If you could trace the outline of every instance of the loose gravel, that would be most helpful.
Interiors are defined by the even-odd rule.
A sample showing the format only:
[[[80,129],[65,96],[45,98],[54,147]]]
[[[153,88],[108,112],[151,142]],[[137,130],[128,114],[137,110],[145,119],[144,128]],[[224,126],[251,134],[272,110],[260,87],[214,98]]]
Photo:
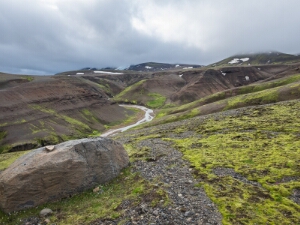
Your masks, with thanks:
[[[192,175],[193,170],[188,162],[182,159],[182,153],[172,148],[170,143],[155,138],[142,141],[138,144],[141,146],[150,148],[153,160],[149,161],[137,161],[132,164],[133,170],[140,173],[144,178],[163,188],[167,193],[171,203],[165,206],[163,201],[155,207],[142,203],[139,206],[131,208],[126,208],[126,204],[124,205],[126,209],[125,213],[122,217],[115,220],[99,220],[92,223],[93,225],[106,224],[116,225],[121,221],[125,221],[121,224],[127,225],[136,224],[140,225],[149,224],[153,225],[164,224],[178,224],[217,225],[222,224],[221,222],[222,218],[215,205],[207,196],[203,189],[195,186],[199,181],[195,180]],[[117,140],[125,143],[131,141],[126,138]]]

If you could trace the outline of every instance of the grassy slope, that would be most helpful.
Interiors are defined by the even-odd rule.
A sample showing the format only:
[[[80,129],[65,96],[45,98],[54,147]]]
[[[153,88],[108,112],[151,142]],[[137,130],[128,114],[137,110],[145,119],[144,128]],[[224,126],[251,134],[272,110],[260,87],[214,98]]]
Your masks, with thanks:
[[[114,126],[123,124],[125,125],[134,122],[136,117],[139,110],[129,108],[127,109],[133,112],[126,115],[126,120],[122,121],[116,121],[113,123],[105,124],[97,118],[97,115],[93,112],[85,108],[81,110],[77,113],[81,115],[80,119],[76,119],[63,113],[59,113],[54,110],[44,107],[40,105],[31,104],[30,107],[37,111],[50,115],[53,119],[46,118],[45,120],[36,121],[32,121],[20,120],[12,122],[14,123],[26,123],[30,131],[34,134],[41,132],[47,134],[42,138],[36,138],[30,142],[38,146],[42,146],[50,144],[56,144],[65,141],[75,139],[83,138],[87,137],[98,136],[105,130],[109,129]],[[68,129],[73,131],[71,135],[60,134],[56,133],[51,124],[65,124]],[[12,146],[6,145],[0,145],[0,153],[6,153],[10,150]],[[101,131],[92,128],[89,124],[103,124],[103,127]],[[0,132],[0,142],[6,134],[5,132]],[[7,122],[6,124],[0,125],[0,127],[8,125]],[[23,143],[15,143],[15,145],[19,145]]]
[[[115,101],[136,104],[141,104],[151,108],[159,108],[163,106],[166,100],[166,97],[158,93],[156,93],[150,92],[143,88],[143,83],[147,81],[146,80],[142,80],[128,87],[116,96],[114,98]]]
[[[13,163],[16,159],[23,155],[27,153],[29,151],[23,151],[21,152],[17,152],[4,154],[0,154],[0,171],[5,169],[9,167],[9,165]]]
[[[207,120],[199,127],[194,127],[194,131],[202,135],[202,138],[190,138],[179,140],[167,139],[174,142],[176,147],[182,151],[184,155],[198,171],[198,175],[204,180],[199,185],[203,186],[210,197],[217,205],[223,216],[225,224],[298,224],[300,220],[300,206],[293,202],[289,198],[295,188],[300,188],[300,142],[299,138],[300,124],[300,104],[298,101],[255,109],[251,109],[244,115]],[[249,180],[260,182],[262,188],[244,183],[230,176],[219,177],[214,174],[212,169],[218,167],[232,168],[237,172],[241,174]],[[284,183],[283,178],[295,177],[295,179]],[[186,129],[180,126],[182,132]]]
[[[223,224],[300,224],[300,206],[293,202],[290,197],[295,189],[300,189],[300,110],[300,104],[299,100],[285,102],[277,103],[275,105],[259,106],[241,109],[234,113],[225,112],[217,116],[213,114],[202,118],[196,118],[176,123],[173,129],[154,127],[148,129],[142,137],[133,136],[132,140],[126,147],[132,159],[147,159],[151,150],[143,147],[137,148],[138,144],[141,140],[159,138],[173,143],[175,148],[182,152],[184,156],[191,164],[195,171],[195,176],[202,181],[198,185],[204,188],[209,197],[215,202],[223,217]],[[213,170],[217,168],[230,168],[241,175],[247,183],[228,175],[218,177]],[[183,134],[189,131],[189,137]],[[258,186],[250,182],[257,182]],[[184,138],[179,138],[182,133]]]
[[[156,125],[162,123],[172,122],[180,120],[194,117],[194,116],[207,114],[212,112],[221,111],[238,108],[251,105],[258,105],[262,104],[273,103],[284,100],[300,98],[300,73],[286,78],[270,82],[253,85],[245,86],[238,88],[233,91],[231,90],[217,93],[190,103],[178,107],[174,107],[160,110],[160,111],[151,125]],[[149,127],[149,124],[145,125]]]

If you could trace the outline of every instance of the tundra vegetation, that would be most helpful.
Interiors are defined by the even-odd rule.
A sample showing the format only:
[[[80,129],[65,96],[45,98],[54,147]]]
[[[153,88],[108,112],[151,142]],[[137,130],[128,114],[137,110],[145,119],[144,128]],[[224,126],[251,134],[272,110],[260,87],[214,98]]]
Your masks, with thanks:
[[[300,141],[299,137],[300,123],[299,101],[288,101],[272,105],[249,107],[239,111],[235,110],[229,112],[210,115],[177,122],[173,130],[163,129],[159,126],[142,130],[149,135],[137,136],[132,136],[132,141],[125,146],[132,160],[146,160],[150,157],[151,149],[145,148],[137,148],[142,140],[160,138],[165,141],[171,142],[175,148],[183,153],[185,159],[190,161],[195,177],[202,181],[197,186],[203,187],[208,195],[217,205],[223,217],[223,224],[298,224],[300,216],[300,206],[292,200],[293,192],[300,188]],[[185,132],[193,133],[186,138]],[[220,175],[217,170],[226,171]],[[171,133],[176,133],[176,138],[172,137]]]
[[[140,126],[133,131],[120,134],[113,138],[117,140],[123,137],[130,137],[130,141],[124,144],[132,162],[139,160],[151,161],[151,149],[147,147],[142,147],[139,143],[145,140],[158,139],[171,143],[174,148],[182,153],[185,160],[189,162],[195,178],[199,181],[196,185],[203,188],[212,201],[216,204],[223,218],[223,224],[300,224],[300,205],[294,199],[298,198],[295,193],[300,191],[300,74],[276,80],[240,87],[214,94],[184,105],[166,104],[166,97],[160,94],[152,92],[147,92],[141,87],[146,80],[142,80],[127,88],[114,98],[118,102],[125,102],[138,103],[138,97],[145,96],[148,107],[156,108],[156,118],[152,122]],[[163,186],[159,187],[141,177],[129,167],[117,178],[113,181],[100,187],[98,192],[88,191],[57,202],[47,204],[36,208],[10,214],[0,213],[0,220],[2,224],[17,224],[25,218],[36,216],[42,208],[48,207],[54,210],[55,214],[50,218],[51,222],[61,224],[77,224],[88,223],[100,218],[117,218],[124,213],[120,206],[127,199],[133,206],[139,204],[146,199],[154,206],[162,199],[166,205],[172,204]],[[57,115],[82,132],[98,135],[95,131],[89,130],[86,124],[63,115]],[[15,160],[25,152],[20,153],[0,154],[0,171],[6,168]],[[85,108],[81,115],[92,121],[97,119]],[[36,106],[31,106],[43,112],[56,115],[53,111]],[[140,91],[130,98],[135,100],[126,101],[127,95],[136,89]],[[134,117],[127,117],[126,123],[131,123]],[[0,139],[5,137],[6,133],[1,131]],[[109,128],[118,124],[110,124],[105,128]],[[144,197],[151,195],[150,199]]]

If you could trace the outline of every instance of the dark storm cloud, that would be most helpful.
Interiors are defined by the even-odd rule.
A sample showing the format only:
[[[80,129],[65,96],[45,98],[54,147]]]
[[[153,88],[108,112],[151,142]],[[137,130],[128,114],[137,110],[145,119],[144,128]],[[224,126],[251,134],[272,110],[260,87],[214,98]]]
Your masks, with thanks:
[[[300,53],[299,39],[300,33],[300,21],[298,17],[299,0],[275,1],[268,0],[260,1],[256,0],[250,1],[203,0],[199,1],[185,0],[148,1],[136,0],[36,0],[19,1],[15,0],[1,0],[0,5],[0,71],[17,73],[45,74],[87,67],[126,66],[147,61],[154,61],[176,63],[190,63],[207,64],[237,53],[276,50],[289,53]]]

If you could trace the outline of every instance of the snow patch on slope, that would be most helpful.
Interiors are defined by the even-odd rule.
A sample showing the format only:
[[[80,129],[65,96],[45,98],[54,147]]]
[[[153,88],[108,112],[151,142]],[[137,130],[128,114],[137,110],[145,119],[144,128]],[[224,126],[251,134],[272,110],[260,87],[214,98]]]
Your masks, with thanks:
[[[250,58],[239,58],[241,59],[237,58],[232,59],[229,63],[228,61],[228,64],[235,64],[240,62],[240,61],[244,62],[249,61]]]
[[[94,71],[94,73],[98,73],[107,74],[112,74],[119,75],[124,73],[111,72],[105,71]]]

